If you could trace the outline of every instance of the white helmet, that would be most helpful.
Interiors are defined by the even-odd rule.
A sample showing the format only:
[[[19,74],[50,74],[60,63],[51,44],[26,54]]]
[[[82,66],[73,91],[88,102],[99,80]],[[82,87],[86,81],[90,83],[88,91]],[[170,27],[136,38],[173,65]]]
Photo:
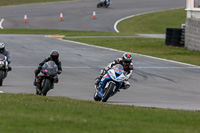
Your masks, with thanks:
[[[2,42],[0,42],[0,50],[4,50],[5,46],[6,45]]]

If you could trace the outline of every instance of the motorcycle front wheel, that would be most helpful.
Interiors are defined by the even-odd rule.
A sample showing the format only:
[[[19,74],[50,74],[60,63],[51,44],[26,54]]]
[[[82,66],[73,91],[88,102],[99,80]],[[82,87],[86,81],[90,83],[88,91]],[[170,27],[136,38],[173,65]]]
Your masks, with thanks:
[[[102,102],[106,102],[113,92],[113,89],[115,85],[113,82],[110,82],[108,87],[105,91],[102,99]]]
[[[1,69],[0,71],[0,86],[2,86],[4,77],[4,73]]]
[[[50,79],[43,79],[44,81],[42,85],[42,92],[43,96],[46,96],[47,93],[50,89],[51,83]]]

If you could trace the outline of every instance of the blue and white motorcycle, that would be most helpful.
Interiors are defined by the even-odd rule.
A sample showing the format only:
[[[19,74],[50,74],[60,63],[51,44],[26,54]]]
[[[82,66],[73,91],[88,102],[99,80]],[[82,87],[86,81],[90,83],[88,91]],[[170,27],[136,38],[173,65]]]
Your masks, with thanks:
[[[97,85],[95,85],[95,90],[96,90],[94,95],[94,99],[95,101],[99,101],[106,102],[109,98],[110,97],[116,94],[119,90],[123,83],[126,79],[125,75],[124,74],[123,66],[121,64],[118,64],[114,65],[111,69],[110,68],[107,72],[102,78],[100,83]]]

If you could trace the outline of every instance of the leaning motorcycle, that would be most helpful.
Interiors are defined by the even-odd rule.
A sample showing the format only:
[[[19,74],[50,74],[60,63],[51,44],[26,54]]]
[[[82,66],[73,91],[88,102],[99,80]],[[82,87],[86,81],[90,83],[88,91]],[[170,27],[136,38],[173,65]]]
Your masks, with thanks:
[[[11,70],[9,66],[8,67],[7,57],[5,55],[1,54],[0,55],[0,86],[2,86],[3,82],[3,81],[7,76],[8,71],[10,71]]]
[[[41,95],[46,96],[48,91],[51,89],[53,89],[54,83],[57,83],[58,79],[58,74],[57,76],[58,70],[58,68],[54,61],[50,61],[46,62],[42,67],[42,70],[41,71],[38,75],[38,80],[36,80],[36,93],[37,95]],[[42,89],[39,89],[40,88]]]
[[[104,2],[100,2],[97,4],[97,8],[103,7],[108,8],[110,5],[110,0],[105,0]]]
[[[121,64],[117,64],[115,65],[109,70],[107,72],[102,78],[100,83],[97,85],[95,85],[95,90],[96,90],[94,94],[94,99],[95,101],[99,101],[106,102],[109,98],[110,97],[116,94],[119,90],[126,78],[124,74],[123,66]]]

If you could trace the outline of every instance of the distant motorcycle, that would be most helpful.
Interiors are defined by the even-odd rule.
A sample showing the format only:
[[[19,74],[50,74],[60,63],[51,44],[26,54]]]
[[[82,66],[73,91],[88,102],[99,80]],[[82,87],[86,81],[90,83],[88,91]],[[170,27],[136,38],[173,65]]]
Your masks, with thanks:
[[[2,54],[0,54],[0,86],[2,86],[3,82],[3,81],[7,76],[8,71],[11,71],[11,69],[8,65],[7,57]]]
[[[99,8],[103,7],[108,8],[110,5],[110,0],[105,0],[104,2],[100,2],[97,4],[97,8]]]
[[[42,67],[42,69],[39,75],[40,76],[41,76],[42,81],[40,81],[41,83],[42,84],[36,83],[36,93],[37,95],[41,95],[46,96],[47,92],[51,89],[53,89],[54,83],[57,83],[58,79],[58,68],[54,61],[49,61],[45,63]],[[39,86],[37,85],[40,85],[41,91],[39,88],[38,90]],[[37,80],[36,82],[38,82]]]
[[[95,101],[99,101],[106,102],[109,98],[110,97],[116,94],[119,90],[122,85],[123,81],[125,81],[126,78],[124,74],[123,66],[121,64],[117,64],[115,65],[109,70],[108,71],[102,78],[100,83],[97,85],[95,85],[95,90],[96,90],[94,94],[94,99]]]

